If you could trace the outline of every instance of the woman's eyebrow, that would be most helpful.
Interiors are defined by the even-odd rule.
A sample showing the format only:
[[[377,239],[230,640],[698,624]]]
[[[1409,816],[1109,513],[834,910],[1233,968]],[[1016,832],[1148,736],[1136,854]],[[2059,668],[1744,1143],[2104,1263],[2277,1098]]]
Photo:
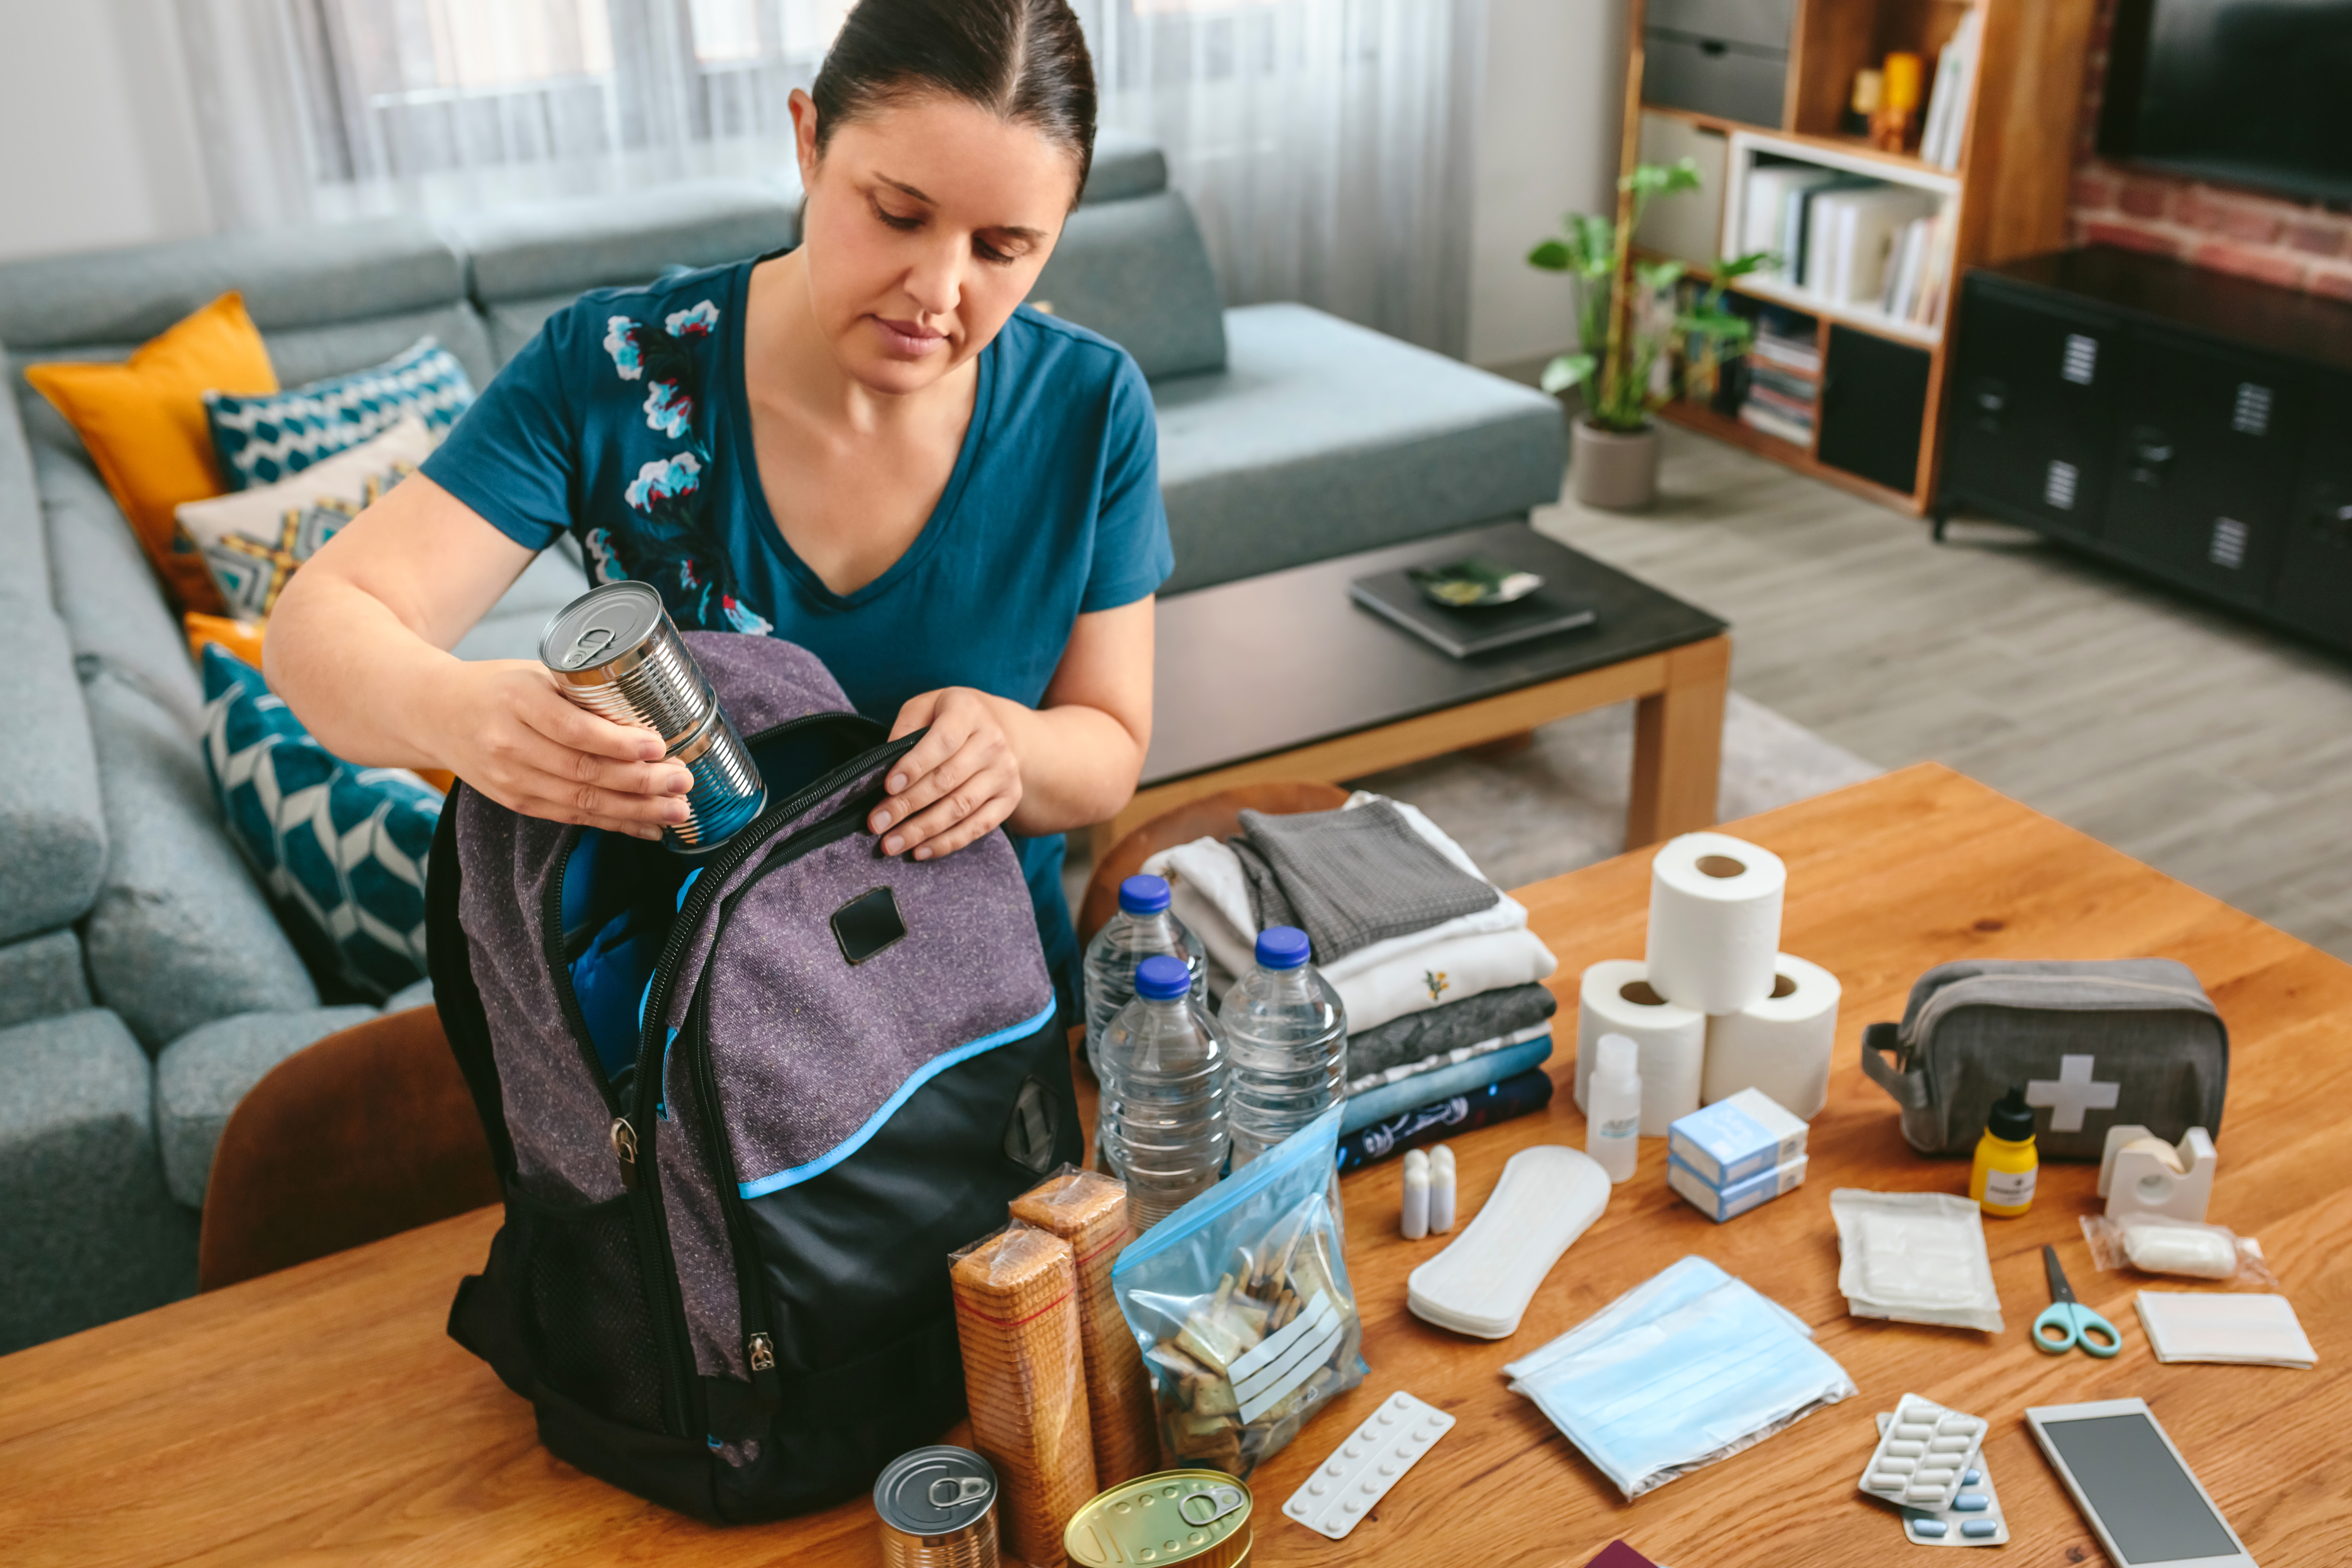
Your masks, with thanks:
[[[877,172],[875,176],[878,182],[926,205],[937,206],[936,200],[917,187]],[[1045,230],[1024,226],[997,225],[987,226],[993,231],[1029,243],[1035,243],[1045,237]]]

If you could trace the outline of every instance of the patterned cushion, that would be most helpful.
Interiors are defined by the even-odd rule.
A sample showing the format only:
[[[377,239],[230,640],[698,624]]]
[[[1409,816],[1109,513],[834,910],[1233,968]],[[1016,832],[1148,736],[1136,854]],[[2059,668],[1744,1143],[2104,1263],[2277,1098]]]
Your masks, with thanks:
[[[298,947],[333,965],[346,983],[378,1001],[425,974],[425,876],[442,799],[412,773],[399,769],[361,769],[336,758],[319,744],[253,668],[214,644],[204,652],[206,765],[231,837],[263,881]]]
[[[429,335],[383,365],[267,395],[242,396],[207,392],[204,401],[222,479],[233,491],[279,481],[316,462],[370,439],[413,410],[437,437],[471,405],[475,393],[459,361]]]
[[[289,479],[182,505],[176,510],[177,523],[201,552],[230,617],[263,621],[299,565],[382,494],[421,464],[436,442],[421,416],[405,413],[385,432],[338,454],[315,461]]]

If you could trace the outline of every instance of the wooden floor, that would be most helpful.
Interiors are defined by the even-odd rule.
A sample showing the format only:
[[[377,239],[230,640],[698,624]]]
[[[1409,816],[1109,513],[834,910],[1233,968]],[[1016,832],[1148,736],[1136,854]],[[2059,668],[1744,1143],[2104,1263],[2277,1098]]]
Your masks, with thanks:
[[[2338,956],[2352,958],[2352,664],[1997,524],[1959,521],[1940,547],[1919,523],[1706,438],[1669,428],[1661,505],[1640,517],[1587,512],[1570,503],[1537,512],[1538,528],[1704,606],[1733,623],[1733,689],[1884,768],[1938,760]]]

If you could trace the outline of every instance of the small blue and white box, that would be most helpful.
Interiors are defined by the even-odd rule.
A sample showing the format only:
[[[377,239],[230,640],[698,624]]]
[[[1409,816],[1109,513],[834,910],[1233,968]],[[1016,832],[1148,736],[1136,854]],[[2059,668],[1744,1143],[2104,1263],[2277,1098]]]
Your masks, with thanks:
[[[1751,1174],[1726,1188],[1717,1188],[1706,1183],[1693,1169],[1670,1154],[1667,1175],[1670,1187],[1717,1223],[1725,1222],[1803,1184],[1808,1158],[1801,1154],[1771,1169]]]
[[[1726,1189],[1751,1176],[1785,1164],[1804,1152],[1808,1125],[1761,1091],[1749,1087],[1673,1121],[1669,1129],[1669,1156],[1711,1187]]]

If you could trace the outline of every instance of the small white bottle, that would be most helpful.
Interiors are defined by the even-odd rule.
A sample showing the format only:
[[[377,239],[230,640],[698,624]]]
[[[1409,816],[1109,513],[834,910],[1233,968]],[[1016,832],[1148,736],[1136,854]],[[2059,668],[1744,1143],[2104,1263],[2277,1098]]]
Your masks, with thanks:
[[[1454,1227],[1456,1216],[1455,1157],[1449,1144],[1439,1143],[1430,1152],[1430,1176],[1429,1230],[1433,1235],[1447,1235]]]
[[[1642,1092],[1637,1043],[1623,1035],[1605,1034],[1597,1042],[1596,1062],[1588,1090],[1586,1152],[1599,1163],[1612,1184],[1622,1183],[1633,1175],[1637,1164]]]
[[[1420,1149],[1406,1153],[1403,1165],[1401,1231],[1405,1240],[1423,1239],[1429,1233],[1429,1203],[1431,1189],[1430,1162]]]

